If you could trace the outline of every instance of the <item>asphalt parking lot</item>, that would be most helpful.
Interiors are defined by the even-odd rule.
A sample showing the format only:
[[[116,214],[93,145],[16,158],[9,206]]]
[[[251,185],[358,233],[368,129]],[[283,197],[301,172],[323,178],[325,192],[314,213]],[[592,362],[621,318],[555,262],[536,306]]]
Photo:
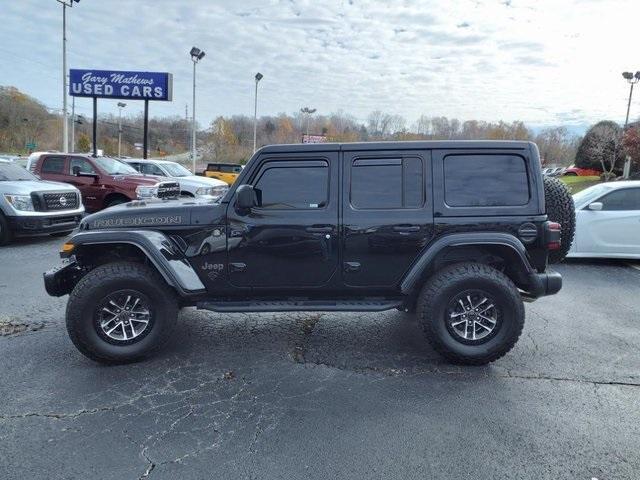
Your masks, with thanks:
[[[0,249],[0,479],[50,478],[151,479],[275,478],[520,479],[638,479],[640,472],[640,271],[623,262],[573,262],[559,266],[566,285],[559,295],[528,304],[526,328],[515,350],[489,367],[472,368],[447,365],[427,346],[411,317],[395,311],[376,314],[217,314],[189,309],[182,312],[178,330],[169,348],[152,360],[128,366],[106,367],[92,363],[77,352],[65,334],[64,315],[65,300],[46,296],[40,273],[58,263],[57,252],[61,239],[34,239]]]

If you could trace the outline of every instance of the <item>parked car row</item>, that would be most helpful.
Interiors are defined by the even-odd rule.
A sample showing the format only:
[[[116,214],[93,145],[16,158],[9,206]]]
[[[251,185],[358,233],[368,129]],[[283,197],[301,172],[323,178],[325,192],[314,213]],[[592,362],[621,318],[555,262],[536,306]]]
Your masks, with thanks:
[[[11,158],[0,158],[0,244],[8,243],[14,236],[19,236],[69,232],[77,226],[85,211],[94,212],[133,200],[175,198],[179,196],[207,200],[216,200],[227,192],[228,184],[222,180],[193,175],[186,168],[175,162],[156,160],[119,159],[102,156],[94,157],[82,154],[68,154],[57,152],[35,152],[28,158],[26,170]]]

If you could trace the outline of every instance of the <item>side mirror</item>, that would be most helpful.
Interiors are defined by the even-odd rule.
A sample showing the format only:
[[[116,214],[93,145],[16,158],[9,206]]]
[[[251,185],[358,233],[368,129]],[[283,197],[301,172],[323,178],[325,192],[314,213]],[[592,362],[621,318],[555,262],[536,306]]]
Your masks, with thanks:
[[[601,211],[603,207],[603,203],[601,202],[593,202],[588,205],[588,209],[594,211]]]
[[[74,176],[80,176],[80,172],[81,172],[80,166],[77,165],[72,167],[72,171]]]
[[[252,208],[257,205],[257,196],[253,186],[245,184],[239,186],[236,192],[236,208],[244,210],[248,210]]]

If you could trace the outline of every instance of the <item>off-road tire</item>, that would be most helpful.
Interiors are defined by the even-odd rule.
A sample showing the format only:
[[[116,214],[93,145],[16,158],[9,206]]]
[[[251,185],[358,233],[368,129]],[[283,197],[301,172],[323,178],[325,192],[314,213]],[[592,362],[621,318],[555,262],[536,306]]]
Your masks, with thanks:
[[[543,176],[544,183],[545,199],[545,209],[549,220],[561,224],[561,245],[559,249],[549,251],[549,263],[558,263],[562,261],[568,253],[573,241],[575,233],[575,206],[570,192],[568,188],[560,179]]]
[[[102,265],[89,272],[80,280],[71,293],[66,307],[66,326],[71,341],[82,354],[94,361],[109,364],[128,363],[146,358],[162,347],[169,339],[174,329],[179,309],[175,292],[168,286],[163,278],[152,268],[142,264],[131,262],[118,262]],[[131,289],[146,295],[153,305],[153,322],[148,333],[138,341],[128,344],[114,344],[107,341],[100,335],[95,319],[95,311],[101,300],[111,293],[125,289]]]
[[[445,267],[428,279],[419,295],[417,305],[417,320],[422,327],[426,338],[436,351],[451,362],[468,365],[483,365],[494,361],[509,352],[518,340],[523,328],[525,315],[523,302],[516,287],[508,277],[499,271],[487,265],[476,263],[460,263]],[[474,344],[461,343],[450,331],[447,326],[447,308],[454,297],[469,289],[477,289],[485,291],[492,296],[499,306],[500,320],[495,335],[484,343]]]
[[[0,211],[0,246],[6,245],[12,241],[13,237],[12,231],[11,231],[9,223],[2,213]]]

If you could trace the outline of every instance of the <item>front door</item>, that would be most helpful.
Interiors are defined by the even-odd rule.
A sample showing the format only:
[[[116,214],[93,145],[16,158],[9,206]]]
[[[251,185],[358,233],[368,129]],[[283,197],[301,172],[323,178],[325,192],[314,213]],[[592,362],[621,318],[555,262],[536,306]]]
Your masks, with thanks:
[[[613,190],[594,202],[602,202],[602,210],[591,210],[587,207],[577,212],[577,227],[576,236],[578,251],[583,253],[606,256],[631,256],[640,255],[640,188],[636,187]]]
[[[71,184],[80,190],[83,203],[87,211],[92,212],[102,208],[104,193],[104,188],[94,177],[86,176],[76,176],[74,173],[74,168],[78,168],[81,173],[94,175],[98,175],[99,173],[89,160],[83,157],[70,157],[69,161],[69,165],[66,182]]]
[[[285,288],[289,291],[299,288],[320,287],[328,283],[336,273],[338,261],[338,187],[339,169],[337,153],[313,153],[266,155],[260,159],[246,183],[253,185],[258,197],[258,205],[249,212],[238,212],[232,200],[228,208],[228,253],[230,282],[236,286],[269,289]]]
[[[433,236],[433,211],[431,165],[430,151],[396,151],[364,152],[348,151],[344,153],[343,204],[343,266],[344,284],[353,287],[368,287],[389,290],[394,288]]]

